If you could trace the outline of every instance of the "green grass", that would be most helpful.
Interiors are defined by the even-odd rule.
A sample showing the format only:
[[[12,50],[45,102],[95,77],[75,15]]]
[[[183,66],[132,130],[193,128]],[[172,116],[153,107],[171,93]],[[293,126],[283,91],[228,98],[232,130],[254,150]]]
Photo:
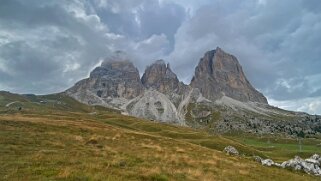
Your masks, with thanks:
[[[290,158],[292,158],[296,155],[303,157],[303,158],[308,157],[315,153],[321,154],[321,148],[319,145],[321,141],[320,139],[316,139],[308,138],[299,140],[292,138],[284,138],[268,136],[256,137],[249,135],[237,137],[234,136],[230,138],[241,143],[252,147],[263,152],[267,157],[272,158],[277,161],[284,161]],[[301,142],[301,147],[300,145]]]
[[[21,112],[10,108],[1,108],[0,119],[0,180],[134,180],[318,180],[318,178],[304,173],[261,166],[249,158],[253,155],[258,155],[278,160],[291,158],[296,153],[295,140],[290,139],[284,140],[280,139],[276,140],[267,137],[259,138],[249,135],[211,135],[205,131],[172,125],[159,123],[122,115],[116,111],[100,107],[89,107],[63,95],[58,95],[22,97],[18,95],[8,95],[0,94],[0,104],[4,104],[10,101],[21,100],[24,108]],[[315,146],[321,140],[305,139],[303,145],[304,154],[320,153],[320,147]],[[221,152],[224,147],[230,145],[234,146],[245,156],[235,157],[230,157]],[[38,105],[39,100],[45,100],[54,104]],[[273,149],[267,147],[274,145]],[[267,139],[271,141],[268,145]]]

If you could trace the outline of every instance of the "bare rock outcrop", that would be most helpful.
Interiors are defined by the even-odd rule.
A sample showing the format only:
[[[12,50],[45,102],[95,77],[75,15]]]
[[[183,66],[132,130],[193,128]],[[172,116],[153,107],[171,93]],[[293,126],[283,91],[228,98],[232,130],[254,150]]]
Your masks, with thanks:
[[[135,98],[143,92],[143,86],[141,83],[139,73],[136,67],[130,62],[128,60],[118,61],[109,60],[102,63],[100,67],[95,68],[90,74],[90,79],[96,80],[91,88],[98,91],[96,93],[98,97],[121,97],[129,99]]]
[[[150,90],[155,90],[164,94],[169,98],[176,107],[178,107],[182,100],[186,97],[188,93],[191,89],[188,85],[186,85],[182,82],[180,82],[177,76],[171,69],[169,63],[166,64],[164,60],[157,60],[157,61],[152,64],[153,65],[147,66],[147,67],[141,79],[142,83],[144,87]]]
[[[267,104],[267,99],[259,92],[253,88],[253,87],[247,79],[236,57],[225,52],[217,46],[216,50],[206,52],[204,56],[200,61],[198,65],[195,69],[195,74],[191,82],[191,87],[200,89],[203,96],[211,100],[217,100],[223,96],[227,96],[240,101],[245,102],[249,101],[262,103]]]
[[[101,66],[97,67],[90,73],[90,77],[86,79],[82,80],[77,83],[72,87],[66,91],[67,94],[80,101],[89,104],[94,104],[105,105],[117,108],[125,103],[129,100],[134,98],[142,94],[144,90],[144,88],[141,82],[138,70],[133,64],[133,63],[121,56],[121,52],[117,52],[116,55],[104,60]]]
[[[167,66],[163,60],[159,60],[147,67],[141,79],[144,86],[149,89],[150,88],[154,89],[162,93],[169,93],[174,91],[176,92],[178,91],[178,87],[179,81],[175,73],[173,73],[168,63]]]

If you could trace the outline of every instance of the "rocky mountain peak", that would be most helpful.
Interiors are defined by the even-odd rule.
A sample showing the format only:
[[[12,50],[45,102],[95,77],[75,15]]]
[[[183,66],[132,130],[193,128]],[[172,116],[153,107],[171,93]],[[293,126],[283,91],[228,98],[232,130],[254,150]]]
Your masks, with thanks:
[[[213,100],[217,100],[223,96],[227,96],[240,101],[245,102],[249,101],[263,103],[267,103],[266,99],[261,93],[254,89],[245,76],[241,66],[238,61],[236,57],[223,51],[220,47],[215,48],[217,49],[206,52],[195,69],[195,74],[191,82],[192,87],[200,89],[201,93],[207,98]]]
[[[138,70],[134,65],[126,56],[125,53],[117,51],[114,55],[107,58],[102,62],[101,66],[97,67],[90,73],[90,77],[79,82],[73,87],[66,91],[75,98],[83,102],[91,104],[101,104],[101,102],[105,103],[107,99],[131,99],[136,97],[143,93],[144,88],[141,82],[140,77]],[[95,97],[95,99],[92,98]]]
[[[90,77],[104,77],[113,76],[111,77],[120,76],[127,76],[124,74],[135,74],[136,79],[137,78],[136,76],[137,74],[139,79],[139,74],[138,70],[134,65],[132,62],[126,60],[122,61],[112,61],[108,60],[110,61],[105,61],[100,65],[102,66],[97,67],[90,73]]]
[[[157,60],[156,62],[151,65],[147,67],[142,77],[142,81],[143,85],[147,88],[151,88],[159,91],[162,93],[166,93],[171,92],[178,88],[179,81],[175,73],[174,74],[170,68],[170,65],[165,63],[164,60]]]
[[[130,60],[128,56],[125,52],[120,51],[116,51],[110,56],[104,59],[104,60],[101,64],[101,66],[97,67],[91,72],[90,76],[102,77],[106,77],[107,75],[111,75],[113,76],[123,74],[128,74],[126,73],[134,74],[132,73],[139,75],[139,74],[138,70]]]
[[[96,104],[119,109],[128,114],[145,118],[166,121],[171,121],[182,123],[181,120],[184,120],[184,116],[188,111],[189,104],[194,102],[205,104],[219,103],[220,98],[228,97],[243,102],[251,101],[252,102],[267,103],[266,98],[260,93],[254,89],[246,78],[241,66],[236,58],[232,55],[225,52],[221,48],[217,47],[216,49],[206,52],[195,69],[195,74],[189,86],[179,81],[178,77],[171,69],[170,65],[163,60],[158,60],[146,67],[145,71],[141,79],[138,70],[127,55],[123,52],[119,51],[104,60],[101,65],[97,67],[90,73],[90,77],[80,81],[71,88],[66,91],[67,94],[80,101],[87,104]],[[200,114],[208,115],[208,110]]]

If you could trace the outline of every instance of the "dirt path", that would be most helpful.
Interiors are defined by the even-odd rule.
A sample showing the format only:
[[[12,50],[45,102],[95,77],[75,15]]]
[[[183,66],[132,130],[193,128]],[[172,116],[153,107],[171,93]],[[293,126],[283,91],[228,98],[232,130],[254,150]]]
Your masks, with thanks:
[[[6,107],[8,107],[13,104],[18,102],[20,101],[13,101],[15,102],[11,102],[7,104],[6,103]]]

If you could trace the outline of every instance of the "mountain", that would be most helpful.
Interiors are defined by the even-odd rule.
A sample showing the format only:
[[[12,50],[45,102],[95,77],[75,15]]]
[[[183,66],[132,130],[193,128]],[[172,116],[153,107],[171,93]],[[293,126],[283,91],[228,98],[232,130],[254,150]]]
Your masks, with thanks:
[[[91,105],[99,105],[121,111],[123,114],[162,122],[171,123],[202,129],[211,132],[228,133],[232,133],[240,131],[256,134],[268,134],[272,133],[283,134],[290,136],[314,136],[321,133],[321,117],[309,115],[305,113],[301,113],[282,110],[269,105],[264,95],[256,90],[250,83],[243,72],[242,67],[235,56],[229,54],[218,47],[214,50],[208,51],[200,60],[195,70],[194,76],[189,86],[179,81],[177,76],[171,69],[169,64],[162,60],[158,60],[146,67],[141,79],[140,79],[138,70],[123,52],[116,52],[116,55],[104,60],[102,64],[91,72],[89,78],[80,81],[64,93],[83,103]]]
[[[263,103],[267,104],[267,99],[263,96],[264,95],[253,88],[253,87],[247,79],[236,57],[225,52],[218,47],[214,50],[206,52],[204,56],[200,61],[195,70],[195,74],[191,82],[191,87],[198,88],[203,95],[204,96],[211,100],[216,100],[224,96],[227,96],[234,99],[244,102],[249,102],[247,101]]]
[[[97,67],[90,73],[90,77],[86,79],[80,81],[67,91],[68,95],[72,96],[72,97],[81,102],[92,105],[100,105],[109,107],[114,108],[118,108],[129,100],[134,98],[142,94],[144,90],[144,88],[141,82],[138,70],[133,64],[133,63],[126,59],[124,59],[118,55],[109,59],[104,60],[101,66]]]
[[[154,63],[146,68],[145,72],[142,77],[142,82],[143,84],[147,89],[152,88],[164,94],[178,91],[178,87],[179,81],[176,74],[172,72],[172,71],[169,64],[165,64],[164,60],[159,60]]]

